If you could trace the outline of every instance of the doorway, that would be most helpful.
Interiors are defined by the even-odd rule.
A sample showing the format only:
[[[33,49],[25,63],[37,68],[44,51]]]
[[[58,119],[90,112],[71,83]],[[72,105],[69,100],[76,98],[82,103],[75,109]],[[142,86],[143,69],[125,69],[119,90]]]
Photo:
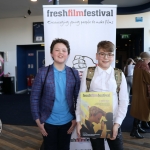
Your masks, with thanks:
[[[144,28],[124,28],[122,29],[117,29],[116,34],[116,68],[123,70],[127,59],[129,58],[133,58],[134,59],[139,56],[140,53],[144,51]]]
[[[41,44],[38,44],[34,45],[17,45],[17,59],[16,76],[16,91],[23,91],[27,89],[27,76],[31,75],[35,76],[37,73],[37,69],[39,66],[42,67],[41,64],[37,65],[37,61],[39,62],[42,62],[45,56],[44,55],[44,46],[39,45]],[[40,52],[39,57],[38,55],[39,60],[37,60],[37,57],[38,51]]]
[[[45,52],[42,50],[37,50],[36,54],[37,66],[37,71],[38,73],[38,69],[45,66]]]

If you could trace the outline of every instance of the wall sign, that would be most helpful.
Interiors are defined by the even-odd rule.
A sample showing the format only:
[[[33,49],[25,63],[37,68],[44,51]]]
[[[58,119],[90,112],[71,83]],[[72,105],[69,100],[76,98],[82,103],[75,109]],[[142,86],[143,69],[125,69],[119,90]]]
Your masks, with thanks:
[[[33,25],[33,43],[39,43],[44,42],[44,29],[43,22],[34,22]]]
[[[135,22],[143,22],[143,17],[135,17]]]

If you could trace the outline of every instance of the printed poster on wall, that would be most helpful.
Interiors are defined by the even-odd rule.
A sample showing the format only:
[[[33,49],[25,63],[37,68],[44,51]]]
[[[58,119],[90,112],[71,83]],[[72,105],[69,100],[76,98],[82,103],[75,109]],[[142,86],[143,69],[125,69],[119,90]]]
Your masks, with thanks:
[[[0,93],[2,93],[2,86],[3,82],[2,79],[4,75],[4,52],[0,52]]]
[[[45,67],[54,62],[50,55],[50,46],[52,41],[57,38],[62,38],[68,40],[70,45],[70,54],[68,59],[65,65],[76,68],[79,72],[81,76],[84,69],[90,66],[95,66],[97,63],[96,59],[97,45],[100,41],[105,40],[110,41],[115,44],[116,42],[116,5],[43,5],[44,28],[45,50]],[[71,145],[71,150],[92,150],[90,141],[89,140],[78,142],[76,134],[73,134],[71,139],[72,139],[76,139],[75,142],[72,140]],[[112,64],[115,68],[115,60]]]

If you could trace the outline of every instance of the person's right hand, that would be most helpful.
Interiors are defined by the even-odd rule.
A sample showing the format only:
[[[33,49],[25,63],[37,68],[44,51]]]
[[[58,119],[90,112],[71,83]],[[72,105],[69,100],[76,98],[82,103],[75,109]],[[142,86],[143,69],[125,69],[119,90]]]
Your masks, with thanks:
[[[121,126],[117,123],[114,123],[112,133],[113,131],[112,138],[111,136],[110,140],[115,140],[118,134],[118,128]]]
[[[40,131],[43,136],[47,136],[48,134],[45,129],[44,127],[44,123],[41,124],[39,119],[36,120],[37,126],[38,126]]]
[[[81,136],[80,132],[81,126],[80,122],[77,122],[77,124],[76,129],[78,138],[81,138]]]

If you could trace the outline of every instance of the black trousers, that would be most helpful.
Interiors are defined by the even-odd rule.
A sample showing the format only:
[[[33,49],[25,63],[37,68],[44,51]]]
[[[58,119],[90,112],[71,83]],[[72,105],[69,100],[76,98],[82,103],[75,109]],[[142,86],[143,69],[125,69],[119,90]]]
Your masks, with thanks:
[[[70,148],[70,142],[71,134],[67,134],[67,132],[71,126],[72,123],[70,121],[69,123],[62,125],[53,125],[45,123],[44,127],[46,131],[48,134],[48,136],[43,136],[44,142],[44,150],[69,150]]]
[[[113,140],[107,139],[107,140],[110,150],[123,150],[123,141],[120,127],[118,130],[118,134],[115,140]],[[104,140],[106,140],[102,138],[92,139],[93,138],[90,139],[92,146],[93,150],[105,150]]]

